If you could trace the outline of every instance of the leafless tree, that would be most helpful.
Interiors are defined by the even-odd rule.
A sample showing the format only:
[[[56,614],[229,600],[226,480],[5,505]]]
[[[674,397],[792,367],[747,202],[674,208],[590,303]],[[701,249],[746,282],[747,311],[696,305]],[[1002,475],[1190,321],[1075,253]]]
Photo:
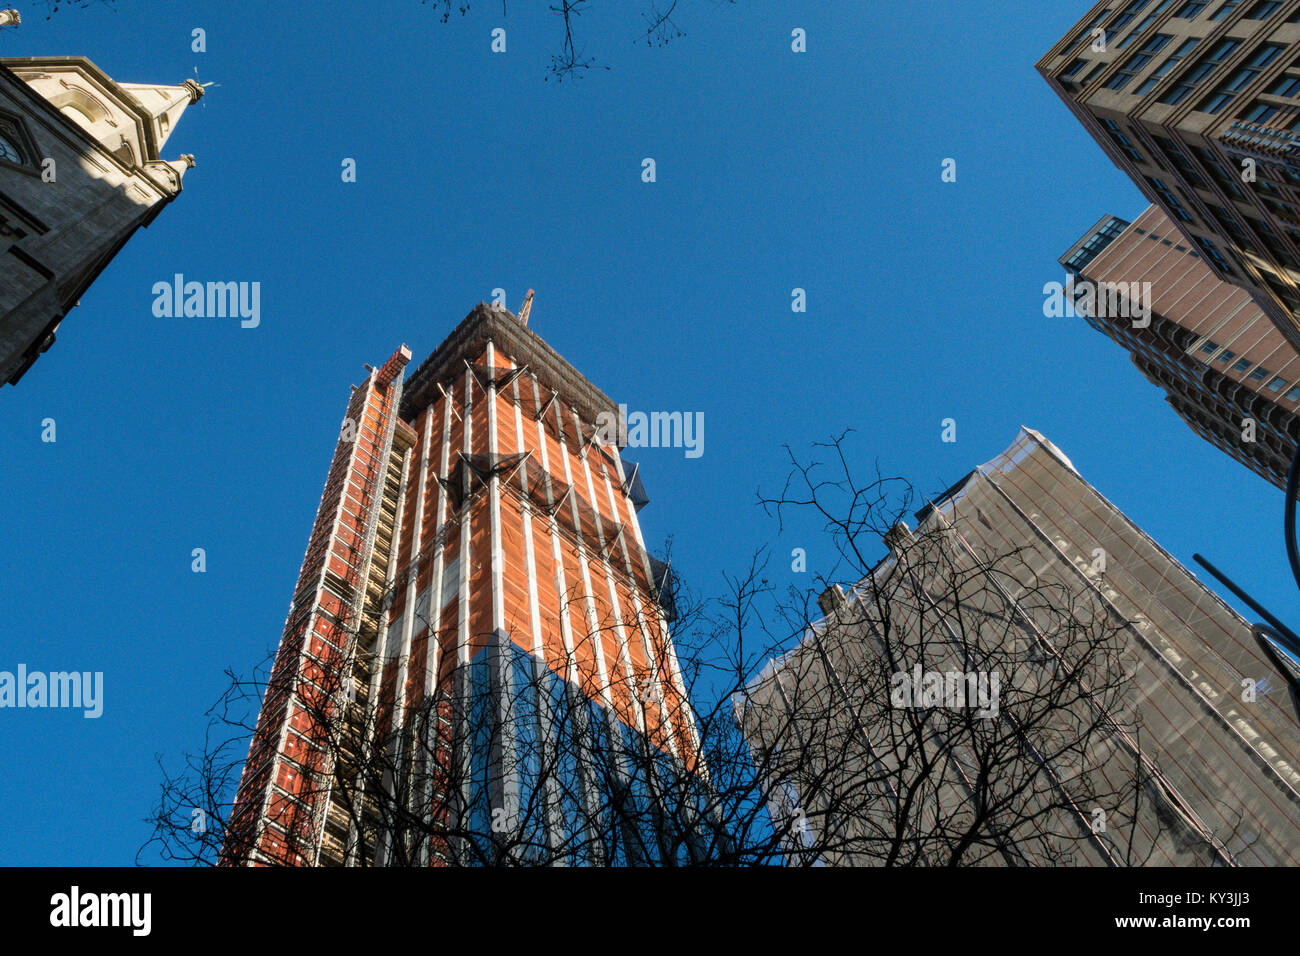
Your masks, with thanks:
[[[112,6],[116,5],[116,0],[41,0],[40,5],[45,11],[47,19],[51,17],[62,9],[74,9],[95,6]]]
[[[314,692],[303,695],[309,742],[276,805],[256,809],[277,819],[284,838],[269,852],[254,821],[231,819],[240,766],[253,734],[257,701],[277,694],[277,678],[233,681],[216,709],[206,747],[164,780],[148,852],[170,861],[372,865],[991,865],[1223,862],[1223,840],[1197,831],[1145,751],[1124,625],[1054,580],[1039,578],[1025,554],[975,554],[941,515],[914,533],[899,523],[913,501],[910,485],[879,475],[860,485],[851,474],[841,437],[821,446],[832,466],[791,458],[791,476],[780,493],[758,498],[782,526],[792,509],[821,518],[823,539],[839,557],[827,575],[857,583],[846,593],[823,577],[812,588],[778,588],[766,550],[723,580],[724,594],[706,601],[667,575],[656,582],[661,603],[673,609],[673,646],[686,694],[666,694],[639,675],[599,679],[580,663],[593,657],[581,644],[568,660],[540,661],[504,635],[480,635],[483,651],[469,662],[441,669],[438,693],[405,706],[376,677],[385,662],[367,653],[313,675]],[[901,678],[922,672],[978,676],[988,694],[959,701],[900,697]],[[585,640],[597,643],[616,622],[603,620]],[[663,674],[671,663],[661,658],[643,670]]]
[[[594,69],[611,69],[587,53],[579,38],[579,21],[583,14],[589,12],[594,1],[606,7],[614,5],[611,0],[557,0],[548,6],[548,11],[558,19],[561,29],[560,52],[552,55],[547,77],[560,81],[579,77]],[[673,41],[684,37],[685,33],[674,19],[680,5],[680,0],[645,0],[638,11],[641,21],[633,38],[650,46],[664,46]],[[435,8],[442,23],[448,22],[454,13],[466,15],[471,7],[470,0],[421,0]],[[508,0],[502,0],[502,16],[508,16],[509,8]],[[717,5],[733,5],[736,0],[712,0]],[[616,6],[635,7],[621,2]]]

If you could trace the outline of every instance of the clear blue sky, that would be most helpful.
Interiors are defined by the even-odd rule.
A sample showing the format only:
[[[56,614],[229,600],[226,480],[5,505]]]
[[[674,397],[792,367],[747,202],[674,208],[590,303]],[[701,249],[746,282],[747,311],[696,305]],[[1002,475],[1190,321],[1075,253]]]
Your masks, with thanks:
[[[0,391],[0,489],[8,546],[0,550],[0,668],[104,671],[105,713],[96,721],[71,712],[0,710],[0,863],[128,864],[144,839],[159,780],[153,754],[176,755],[201,741],[205,709],[224,687],[223,667],[251,667],[278,639],[351,385],[405,341],[421,360],[476,303],[503,286],[514,309],[527,286],[538,290],[531,325],[604,391],[633,408],[705,412],[705,455],[687,460],[679,449],[639,452],[652,503],[641,515],[649,542],[676,534],[676,567],[706,593],[761,544],[773,547],[775,583],[802,582],[788,571],[790,548],[807,547],[811,572],[830,559],[825,542],[804,526],[783,534],[753,504],[756,487],[777,488],[786,473],[783,442],[799,448],[851,426],[854,464],[904,476],[934,494],[1006,447],[1025,423],[1057,442],[1090,481],[1185,564],[1200,550],[1234,573],[1286,620],[1300,622],[1281,542],[1281,493],[1192,434],[1115,345],[1079,320],[1043,318],[1043,283],[1063,278],[1055,258],[1105,212],[1133,218],[1146,204],[1033,71],[1034,61],[1086,10],[1086,0],[1020,0],[993,5],[956,0],[870,5],[742,0],[733,8],[695,0],[680,5],[685,37],[663,50],[636,46],[632,4],[599,0],[580,25],[588,50],[613,68],[573,83],[542,82],[559,37],[541,2],[511,2],[506,55],[488,52],[501,7],[487,0],[445,26],[422,4],[119,2],[116,9],[63,10],[47,21],[30,1],[22,28],[0,32],[0,56],[85,54],[119,81],[176,83],[195,74],[220,84],[182,119],[165,153],[198,156],[181,198],[131,242],[65,321],[57,343],[16,388]],[[262,325],[242,330],[235,319],[155,319],[150,288],[178,271],[193,279],[262,283]],[[791,28],[807,29],[808,53],[790,53]],[[958,159],[958,183],[940,183],[943,158]],[[791,313],[791,288],[807,289],[808,313]],[[940,420],[957,419],[958,442],[941,443]],[[358,183],[340,182],[343,158],[358,160]],[[207,30],[208,52],[190,52],[192,28]],[[656,158],[658,182],[641,183],[642,158]],[[207,549],[207,574],[190,572],[194,547]],[[57,444],[39,441],[45,417],[57,420]]]

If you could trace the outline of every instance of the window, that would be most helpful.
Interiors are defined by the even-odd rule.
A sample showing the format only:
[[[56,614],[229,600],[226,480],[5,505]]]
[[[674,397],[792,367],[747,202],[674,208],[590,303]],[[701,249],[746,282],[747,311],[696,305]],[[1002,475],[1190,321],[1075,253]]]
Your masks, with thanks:
[[[22,120],[16,115],[0,111],[0,164],[16,166],[30,166],[35,160],[36,151],[35,146],[27,132]],[[0,215],[0,228],[3,228],[4,218]]]
[[[1232,372],[1243,373],[1249,369],[1251,365],[1250,361],[1246,359],[1241,359],[1234,364],[1232,368]]]
[[[23,161],[21,152],[16,144],[2,134],[0,134],[0,160],[2,160],[19,166]]]
[[[1197,44],[1199,38],[1192,38],[1185,41],[1137,88],[1136,93],[1142,95],[1150,91],[1162,78],[1170,73],[1173,69]]]
[[[1211,21],[1221,21],[1240,5],[1241,0],[1226,0],[1216,11],[1211,17]]]
[[[1242,89],[1254,82],[1266,66],[1280,54],[1283,48],[1281,44],[1269,43],[1263,45],[1210,96],[1197,107],[1199,111],[1214,114],[1219,113],[1235,96]]]
[[[1257,101],[1240,117],[1244,122],[1255,123],[1263,123],[1279,112],[1278,108],[1262,101]]]
[[[1272,95],[1288,98],[1294,98],[1300,89],[1300,77],[1296,76],[1283,76],[1278,79],[1266,92]]]
[[[1202,60],[1192,67],[1187,72],[1172,89],[1159,101],[1168,105],[1177,105],[1193,92],[1202,80],[1225,62],[1240,44],[1240,40],[1233,38],[1225,38],[1218,43]]]
[[[1175,216],[1185,222],[1193,221],[1177,197],[1163,180],[1151,177],[1146,177],[1148,182],[1157,193],[1168,209],[1173,212]]]
[[[1212,355],[1218,351],[1220,347],[1218,344],[1212,341],[1207,341],[1201,346],[1200,351],[1207,355]]]
[[[1261,366],[1252,371],[1248,377],[1249,380],[1254,381],[1262,381],[1269,377],[1272,373]]]
[[[1085,85],[1093,80],[1107,65],[1105,62],[1098,62],[1088,73],[1079,80],[1079,83]]]
[[[1173,0],[1164,0],[1130,31],[1128,35],[1119,45],[1119,49],[1123,50],[1144,33],[1149,26],[1170,6]]]
[[[1108,89],[1117,90],[1121,89],[1134,77],[1144,69],[1158,52],[1172,39],[1172,35],[1162,34],[1157,34],[1149,40],[1121,66],[1119,70],[1105,85]]]
[[[1076,58],[1061,74],[1061,79],[1069,79],[1079,72],[1088,61],[1083,58]]]
[[[1185,181],[1195,188],[1204,188],[1204,183],[1196,167],[1183,151],[1174,141],[1162,136],[1153,136],[1153,139],[1172,165],[1181,173]]]
[[[1205,9],[1208,4],[1208,0],[1190,0],[1182,6],[1175,15],[1177,17],[1192,20]]]
[[[1131,0],[1116,18],[1109,26],[1107,31],[1109,35],[1116,35],[1146,6],[1149,0]]]
[[[1096,258],[1128,225],[1127,221],[1111,216],[1098,231],[1089,237],[1065,263],[1066,268],[1072,272],[1078,273]]]
[[[1264,240],[1267,249],[1271,251],[1278,261],[1291,269],[1300,268],[1300,264],[1293,255],[1284,245],[1275,231],[1264,220],[1251,218],[1250,223],[1255,230]]]
[[[1231,362],[1236,358],[1236,353],[1226,349],[1215,358],[1215,362],[1225,365]]]
[[[1210,241],[1198,236],[1195,240],[1197,244],[1221,272],[1226,273],[1231,272],[1228,262],[1218,248]]]
[[[1196,151],[1215,180],[1228,194],[1238,199],[1245,199],[1245,194],[1237,179],[1223,164],[1216,153],[1208,147],[1196,147]]]
[[[1229,236],[1238,247],[1251,251],[1257,251],[1255,244],[1251,238],[1232,216],[1227,213],[1222,207],[1208,202],[1207,207],[1213,216],[1221,231]]]
[[[1112,120],[1106,119],[1103,124],[1113,139],[1127,156],[1136,163],[1144,162],[1144,156],[1134,147],[1132,142],[1124,133],[1119,125]]]
[[[1088,27],[1079,34],[1066,50],[1062,54],[1069,54],[1081,45],[1084,41],[1089,40],[1092,36],[1092,31],[1099,26],[1102,22],[1110,13],[1111,9],[1105,9],[1096,17]]]
[[[1261,0],[1249,10],[1243,19],[1256,20],[1261,20],[1266,18],[1278,10],[1281,5],[1281,0]]]
[[[1286,386],[1286,381],[1280,377],[1275,377],[1268,383],[1267,388],[1273,392],[1281,392]]]
[[[1296,386],[1289,390],[1284,397],[1287,401],[1294,402],[1300,402],[1300,386]]]

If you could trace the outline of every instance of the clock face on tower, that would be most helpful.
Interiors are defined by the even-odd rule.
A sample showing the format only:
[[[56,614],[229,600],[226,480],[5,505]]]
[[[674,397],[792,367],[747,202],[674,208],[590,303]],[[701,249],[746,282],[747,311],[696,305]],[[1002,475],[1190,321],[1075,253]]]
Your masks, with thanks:
[[[4,134],[0,134],[0,159],[11,163],[18,164],[22,163],[22,156],[16,145],[8,138]]]

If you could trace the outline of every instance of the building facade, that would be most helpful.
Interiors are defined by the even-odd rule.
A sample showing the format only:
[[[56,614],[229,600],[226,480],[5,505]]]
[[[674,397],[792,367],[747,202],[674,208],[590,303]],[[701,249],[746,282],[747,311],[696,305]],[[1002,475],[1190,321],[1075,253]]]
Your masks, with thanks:
[[[1217,277],[1246,289],[1292,344],[1300,348],[1300,0],[1106,0],[1098,3],[1036,64],[1039,71],[1115,163],[1176,226]]]
[[[411,352],[401,348],[352,393],[226,834],[224,862],[232,864],[313,865],[416,865],[446,863],[637,863],[686,851],[686,837],[658,824],[655,792],[694,772],[698,742],[661,603],[662,577],[645,551],[636,513],[644,498],[633,471],[596,425],[615,405],[518,319],[502,308],[479,305],[410,377],[403,377]]]
[[[900,523],[886,537],[890,555],[847,592],[834,585],[821,598],[823,614],[788,655],[769,664],[737,703],[737,717],[756,755],[791,754],[769,764],[778,826],[797,814],[788,852],[823,864],[948,863],[956,848],[985,865],[1295,865],[1300,859],[1300,728],[1292,686],[1255,640],[1251,627],[1085,481],[1060,451],[1039,433],[1024,428],[1014,444],[919,511],[915,531]],[[946,701],[891,697],[914,668],[940,674],[994,668],[993,694],[974,715]]]
[[[1131,223],[1113,216],[1104,217],[1059,259],[1070,275],[1093,288],[1118,288],[1125,297],[1148,295],[1149,313],[1134,319],[1134,309],[1108,310],[1095,304],[1109,302],[1109,296],[1094,296],[1094,305],[1082,312],[1088,323],[1130,351],[1134,364],[1154,384],[1165,390],[1168,402],[1193,431],[1276,486],[1285,490],[1288,470],[1300,438],[1300,356],[1243,289],[1219,280],[1159,208],[1152,206]]]
[[[166,162],[160,154],[183,111],[203,95],[203,88],[192,80],[176,87],[118,83],[84,57],[0,59],[0,265],[0,384],[15,384],[53,343],[61,321],[136,230],[146,226],[181,192],[183,174],[195,164],[190,156]]]

